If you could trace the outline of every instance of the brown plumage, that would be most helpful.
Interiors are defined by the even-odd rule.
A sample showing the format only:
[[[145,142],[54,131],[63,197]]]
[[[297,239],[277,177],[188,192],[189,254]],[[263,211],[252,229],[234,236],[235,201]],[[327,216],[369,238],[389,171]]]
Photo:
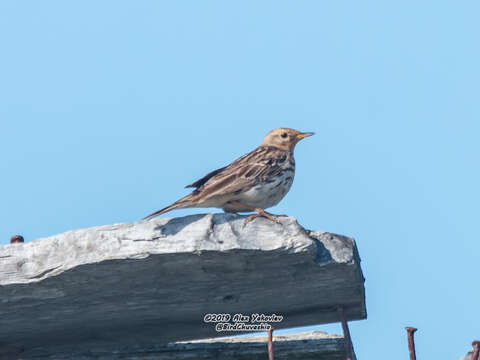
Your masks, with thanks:
[[[218,207],[227,212],[238,212],[255,211],[259,214],[251,215],[246,219],[246,223],[261,215],[273,221],[279,222],[273,215],[263,210],[275,205],[283,198],[290,188],[294,178],[295,166],[293,152],[296,142],[314,133],[302,133],[293,129],[281,128],[273,130],[267,134],[260,146],[239,158],[229,165],[211,172],[195,182],[185,187],[195,188],[193,192],[170,205],[149,215],[144,219],[150,219],[164,213],[175,209],[205,207]]]

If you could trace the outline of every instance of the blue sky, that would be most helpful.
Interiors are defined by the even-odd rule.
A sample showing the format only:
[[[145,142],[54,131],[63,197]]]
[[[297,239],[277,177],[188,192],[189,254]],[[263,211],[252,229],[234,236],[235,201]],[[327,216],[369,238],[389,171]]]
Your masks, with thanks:
[[[0,34],[2,53],[0,60],[0,139],[1,163],[0,244],[6,244],[12,234],[23,234],[27,241],[73,229],[111,223],[135,221],[188,193],[183,186],[255,148],[270,129],[285,126],[317,133],[296,146],[297,175],[291,191],[273,211],[294,216],[304,227],[356,237],[366,281],[368,319],[351,323],[351,332],[359,359],[408,359],[405,326],[419,327],[416,337],[418,358],[455,359],[466,353],[473,339],[480,337],[479,317],[473,315],[479,302],[478,271],[480,245],[477,226],[479,205],[480,59],[479,2],[409,1],[396,3],[377,1],[355,2],[189,2],[131,1],[33,2],[1,1],[0,6]],[[167,216],[180,216],[200,211],[181,210]],[[338,324],[320,328],[340,333]]]

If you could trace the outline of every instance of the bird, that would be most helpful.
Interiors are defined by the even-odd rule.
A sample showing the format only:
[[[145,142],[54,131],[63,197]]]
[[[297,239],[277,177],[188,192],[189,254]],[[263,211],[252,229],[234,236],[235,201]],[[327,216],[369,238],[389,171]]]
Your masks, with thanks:
[[[247,212],[256,212],[245,219],[243,225],[258,217],[264,217],[279,224],[278,216],[268,212],[264,209],[277,205],[288,192],[293,182],[295,171],[294,148],[301,139],[314,135],[314,132],[302,132],[289,128],[277,128],[269,132],[258,147],[252,151],[242,156],[226,166],[213,171],[184,188],[195,188],[190,194],[176,201],[170,205],[147,216],[142,220],[149,220],[174,209],[216,207],[228,213]]]

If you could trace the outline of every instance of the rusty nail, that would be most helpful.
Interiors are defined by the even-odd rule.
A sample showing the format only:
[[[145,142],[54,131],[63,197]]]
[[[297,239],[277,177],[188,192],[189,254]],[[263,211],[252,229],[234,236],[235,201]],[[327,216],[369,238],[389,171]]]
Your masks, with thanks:
[[[274,360],[273,343],[273,327],[270,327],[270,329],[268,329],[268,352],[269,360]]]
[[[477,360],[479,359],[480,347],[480,341],[474,341],[472,342],[473,350],[474,350],[472,356],[472,360]]]
[[[408,345],[409,349],[410,357],[411,360],[416,360],[415,346],[414,339],[414,334],[417,330],[416,328],[410,327],[406,327],[405,329],[407,330],[408,338]]]
[[[11,237],[10,242],[11,244],[16,243],[24,243],[24,238],[20,235],[15,235]]]
[[[343,307],[338,307],[337,310],[338,313],[341,321],[344,335],[346,352],[347,356],[346,360],[350,360],[353,359],[353,355],[351,338],[347,321],[346,320],[344,311]]]

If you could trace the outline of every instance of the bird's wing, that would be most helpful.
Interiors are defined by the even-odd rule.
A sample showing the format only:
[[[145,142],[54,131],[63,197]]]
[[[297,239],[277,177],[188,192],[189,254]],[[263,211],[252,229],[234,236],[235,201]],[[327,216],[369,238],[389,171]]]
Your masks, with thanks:
[[[190,187],[198,188],[205,184],[208,180],[222,171],[227,167],[223,167],[223,168],[218,169],[211,172],[206,175],[200,179],[189,185],[185,186],[185,188],[192,188]]]
[[[279,174],[282,170],[281,164],[287,160],[287,154],[285,151],[270,147],[262,146],[239,158],[229,165],[223,168],[210,173],[203,178],[192,184],[203,183],[192,194],[201,202],[216,196],[222,196],[240,193],[249,189],[261,182],[266,180],[277,173]]]

